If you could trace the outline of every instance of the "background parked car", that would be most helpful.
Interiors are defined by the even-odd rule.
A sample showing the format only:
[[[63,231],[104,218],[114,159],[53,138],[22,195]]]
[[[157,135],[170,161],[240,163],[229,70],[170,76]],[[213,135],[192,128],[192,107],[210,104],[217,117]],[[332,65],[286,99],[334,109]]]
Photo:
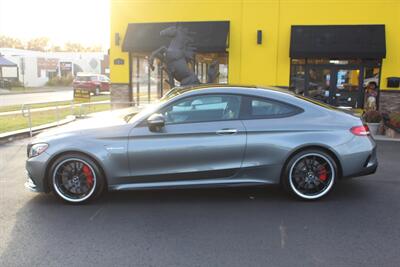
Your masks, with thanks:
[[[363,86],[365,88],[370,84],[374,84],[376,88],[378,86],[379,82],[379,75],[377,74],[373,76],[374,77],[364,79]]]
[[[78,74],[74,80],[73,83],[73,88],[76,89],[88,89],[95,95],[99,95],[101,91],[102,92],[106,91],[107,93],[110,89],[110,86],[111,82],[109,78],[107,76],[98,74]]]

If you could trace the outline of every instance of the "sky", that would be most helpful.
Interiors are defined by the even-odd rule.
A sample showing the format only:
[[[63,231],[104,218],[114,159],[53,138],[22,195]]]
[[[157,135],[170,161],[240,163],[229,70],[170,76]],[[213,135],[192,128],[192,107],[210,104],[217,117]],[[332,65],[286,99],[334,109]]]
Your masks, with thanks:
[[[105,49],[109,49],[109,0],[0,0],[0,35],[4,35],[20,39],[24,41],[38,37],[48,37],[52,45],[62,45],[66,42],[77,42],[87,46],[96,45],[100,45]]]

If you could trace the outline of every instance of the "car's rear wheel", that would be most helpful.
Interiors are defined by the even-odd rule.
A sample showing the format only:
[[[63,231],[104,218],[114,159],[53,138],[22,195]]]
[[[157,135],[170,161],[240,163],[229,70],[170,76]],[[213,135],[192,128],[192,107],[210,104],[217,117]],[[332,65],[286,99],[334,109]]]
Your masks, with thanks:
[[[71,203],[85,203],[99,196],[102,192],[105,184],[103,175],[95,162],[88,157],[80,154],[68,154],[60,157],[52,164],[50,171],[52,189],[56,196],[65,201]]]
[[[285,167],[284,174],[282,178],[285,189],[295,196],[302,199],[311,200],[319,199],[327,195],[332,189],[337,178],[337,166],[335,160],[327,153],[321,150],[307,150],[299,153],[292,157],[286,165]]]

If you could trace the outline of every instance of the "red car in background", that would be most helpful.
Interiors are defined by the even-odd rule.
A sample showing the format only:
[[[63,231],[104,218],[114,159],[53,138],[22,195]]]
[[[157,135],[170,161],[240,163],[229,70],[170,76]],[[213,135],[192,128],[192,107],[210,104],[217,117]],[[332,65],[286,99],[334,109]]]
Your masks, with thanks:
[[[99,95],[101,91],[102,92],[109,92],[110,88],[111,81],[110,80],[107,76],[99,74],[78,74],[75,78],[73,82],[73,88],[76,89],[87,89],[95,95]]]

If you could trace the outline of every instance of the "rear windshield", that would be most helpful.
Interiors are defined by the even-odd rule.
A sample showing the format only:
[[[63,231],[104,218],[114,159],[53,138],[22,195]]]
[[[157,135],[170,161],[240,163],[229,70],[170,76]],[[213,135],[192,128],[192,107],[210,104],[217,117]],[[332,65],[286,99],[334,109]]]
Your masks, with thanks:
[[[350,107],[337,107],[311,98],[295,94],[293,95],[301,99],[327,109],[343,112],[345,113],[359,117],[361,114],[359,110],[355,110]]]
[[[294,94],[292,95],[296,96],[296,97],[306,101],[322,107],[333,110],[342,110],[336,107],[320,101],[313,99],[312,98],[299,95]]]
[[[76,79],[78,81],[94,81],[96,80],[96,76],[77,76]]]

